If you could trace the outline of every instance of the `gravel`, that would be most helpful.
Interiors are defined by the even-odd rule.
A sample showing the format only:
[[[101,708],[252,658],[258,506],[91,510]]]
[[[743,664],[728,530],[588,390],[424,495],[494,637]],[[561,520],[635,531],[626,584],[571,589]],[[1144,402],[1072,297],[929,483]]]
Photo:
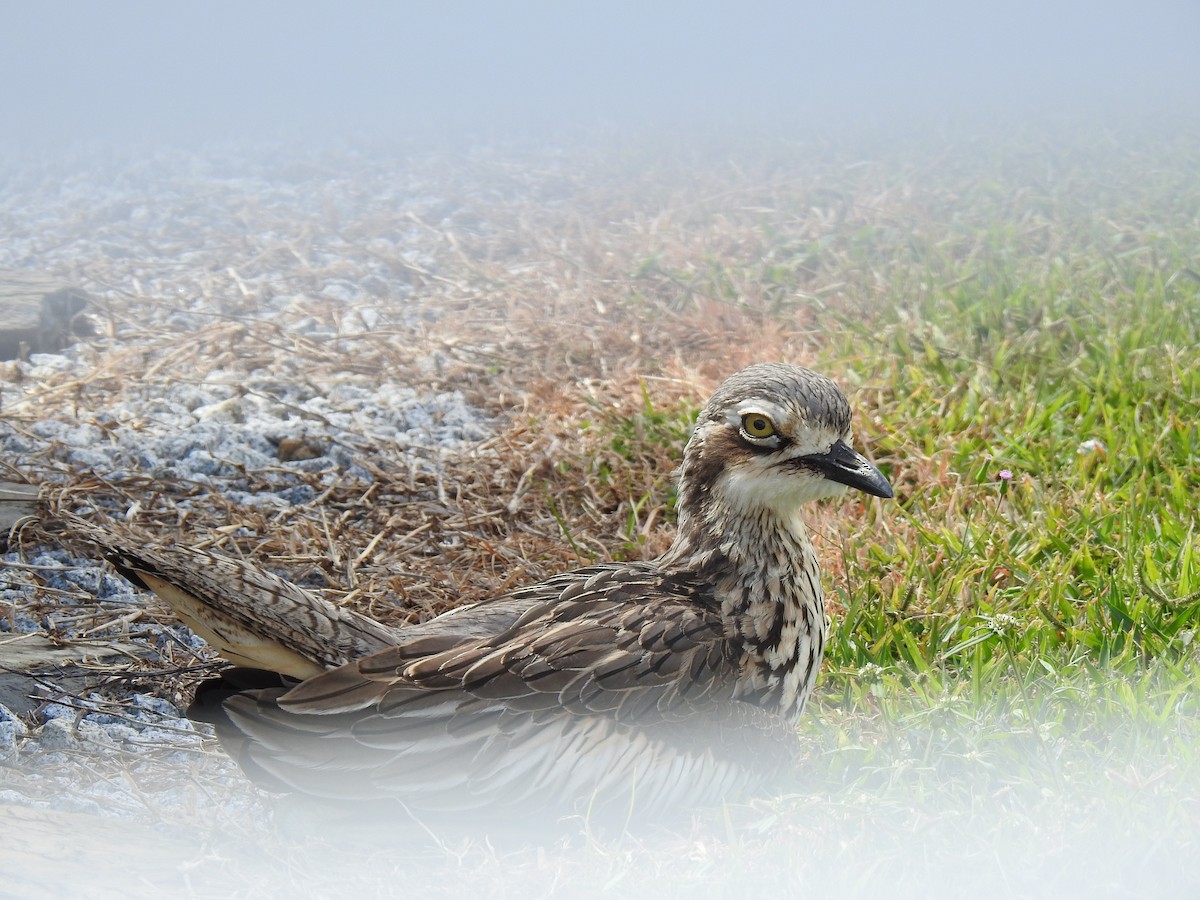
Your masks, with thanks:
[[[0,266],[75,274],[94,297],[99,336],[85,344],[0,365],[0,460],[45,482],[92,473],[112,486],[131,481],[185,484],[201,489],[171,501],[182,511],[220,496],[232,506],[279,512],[312,502],[328,484],[375,480],[367,460],[382,457],[433,470],[445,455],[473,446],[490,435],[490,420],[458,393],[399,383],[385,369],[355,358],[356,339],[365,336],[401,347],[438,315],[416,300],[408,271],[436,272],[430,226],[486,228],[485,222],[457,222],[461,204],[432,190],[398,160],[381,161],[346,151],[309,155],[292,150],[222,146],[196,150],[108,151],[93,155],[0,163]],[[145,679],[81,686],[56,667],[45,667],[36,683],[25,677],[28,712],[0,705],[0,806],[11,804],[141,821],[194,820],[198,796],[220,796],[218,818],[265,803],[222,753],[205,726],[194,725]],[[185,627],[139,616],[147,597],[92,559],[49,546],[0,556],[0,664],[5,641],[38,634],[62,641],[118,639],[134,646],[148,667],[209,661],[203,643]],[[229,350],[235,333],[213,335],[214,324],[251,320],[276,324],[279,344]],[[196,363],[153,371],[151,360],[171,357],[163,342],[193,355]],[[298,357],[298,346],[320,348],[322,365]],[[82,385],[66,398],[62,384]],[[416,364],[434,372],[433,357]]]
[[[308,487],[288,473],[323,472],[327,479],[349,475],[369,484],[373,477],[358,462],[359,455],[385,447],[390,453],[423,456],[450,451],[481,441],[488,433],[483,416],[454,392],[426,394],[413,388],[385,383],[371,386],[337,381],[321,384],[283,382],[266,372],[245,374],[210,371],[202,384],[167,384],[157,391],[130,391],[125,398],[84,421],[68,418],[41,418],[20,432],[0,426],[0,452],[18,465],[34,458],[52,457],[76,471],[91,471],[115,481],[135,475],[220,486],[226,492],[245,492],[247,470],[270,470],[279,489],[237,494],[236,501],[282,509],[312,499]],[[34,355],[28,363],[18,362],[23,382],[35,382],[49,372],[68,372],[86,378],[88,365],[79,355]],[[304,459],[280,461],[281,445],[285,440],[305,448]]]

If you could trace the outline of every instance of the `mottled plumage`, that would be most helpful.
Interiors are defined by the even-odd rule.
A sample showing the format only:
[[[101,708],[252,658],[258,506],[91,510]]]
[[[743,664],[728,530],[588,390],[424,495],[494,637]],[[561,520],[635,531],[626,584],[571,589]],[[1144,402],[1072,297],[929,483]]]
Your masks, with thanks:
[[[419,625],[393,629],[335,606],[250,565],[197,550],[135,547],[88,528],[85,537],[109,547],[109,557],[124,575],[156,592],[228,660],[285,676],[235,669],[201,687],[191,714],[216,724],[224,745],[252,777],[268,786],[336,800],[394,800],[417,816],[533,810],[544,816],[603,810],[655,816],[731,798],[766,782],[794,759],[794,729],[818,673],[827,627],[818,564],[798,509],[802,503],[853,487],[887,498],[892,491],[878,470],[850,448],[850,409],[841,391],[829,379],[797,366],[760,363],[730,377],[704,407],[685,452],[680,472],[678,537],[665,555],[656,561],[606,564],[569,572],[490,601],[462,607]]]

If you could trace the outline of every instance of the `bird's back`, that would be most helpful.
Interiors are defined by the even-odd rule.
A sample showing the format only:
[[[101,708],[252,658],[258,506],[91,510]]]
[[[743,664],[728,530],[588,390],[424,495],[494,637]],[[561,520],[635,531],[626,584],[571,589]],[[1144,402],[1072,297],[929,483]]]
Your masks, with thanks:
[[[155,591],[229,661],[271,672],[234,670],[199,691],[195,714],[212,719],[233,755],[263,783],[331,799],[391,801],[423,815],[452,814],[458,810],[576,812],[599,808],[652,815],[716,802],[774,778],[795,754],[794,729],[818,674],[827,627],[818,561],[799,510],[803,504],[852,489],[891,498],[892,487],[872,463],[852,448],[850,404],[832,381],[805,368],[764,362],[728,377],[701,411],[679,468],[678,531],[670,549],[656,562],[590,566],[408,628],[394,629],[344,609],[247,564],[188,548],[146,550],[128,542],[109,542],[109,558],[132,580]]]
[[[226,749],[260,784],[337,801],[397,800],[416,815],[437,817],[469,810],[495,815],[628,814],[655,817],[737,795],[794,759],[795,737],[786,721],[736,699],[736,667],[710,587],[703,579],[661,571],[649,562],[592,566],[400,630],[395,644],[299,683],[237,668],[202,686],[190,714],[215,725]]]

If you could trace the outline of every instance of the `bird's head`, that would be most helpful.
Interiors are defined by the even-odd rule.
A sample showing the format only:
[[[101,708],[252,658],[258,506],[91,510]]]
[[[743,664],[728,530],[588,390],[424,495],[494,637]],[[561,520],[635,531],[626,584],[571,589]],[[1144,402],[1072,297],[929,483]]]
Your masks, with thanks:
[[[851,410],[845,396],[833,381],[808,369],[787,364],[766,363],[749,366],[725,380],[702,411],[685,452],[681,475],[680,508],[683,515],[693,514],[714,503],[735,514],[754,514],[767,510],[790,518],[801,503],[842,493],[849,487],[883,498],[893,497],[892,487],[876,467],[851,447]]]

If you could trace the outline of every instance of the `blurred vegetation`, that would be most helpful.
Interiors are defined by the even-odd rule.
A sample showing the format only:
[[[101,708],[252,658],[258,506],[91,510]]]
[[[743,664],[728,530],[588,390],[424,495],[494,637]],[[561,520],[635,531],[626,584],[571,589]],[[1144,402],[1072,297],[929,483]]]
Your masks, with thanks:
[[[856,441],[886,471],[898,496],[883,503],[854,496],[808,511],[834,622],[822,677],[801,730],[806,758],[782,797],[703,822],[700,832],[661,846],[594,847],[595,857],[553,878],[620,884],[632,860],[671,879],[667,896],[763,884],[801,888],[822,859],[836,875],[826,886],[852,894],[855,883],[901,885],[906,873],[955,872],[966,894],[992,895],[981,864],[1014,896],[1194,896],[1197,878],[1186,873],[1200,843],[1200,137],[1186,122],[1120,128],[1007,126],[905,135],[620,139],[405,162],[413,177],[454,214],[432,212],[403,232],[405,254],[377,251],[407,287],[381,330],[334,328],[328,343],[288,340],[269,358],[228,356],[219,365],[457,390],[489,416],[497,436],[469,453],[438,455],[438,467],[413,465],[411,448],[380,447],[368,493],[349,476],[321,483],[318,499],[256,523],[214,490],[178,514],[171,485],[109,484],[146,525],[166,523],[181,539],[318,571],[331,593],[365,612],[394,620],[431,614],[582,563],[659,554],[672,538],[675,468],[695,412],[717,383],[742,365],[771,358],[804,364],[831,375],[846,389],[856,413]],[[371,246],[372,238],[398,228],[389,200],[396,168],[348,159],[337,163],[354,183],[377,184],[335,219],[303,222],[305,234],[340,236],[338,247]],[[123,340],[142,353],[153,379],[202,378],[211,354],[177,353],[147,322],[161,302],[136,293],[113,301]],[[338,324],[341,301],[320,300],[308,285],[325,276],[297,258],[295,315]],[[26,416],[78,415],[79,391],[71,384],[45,386]],[[237,334],[264,356],[279,344],[280,324],[264,317],[238,320]],[[98,361],[88,399],[119,388],[131,364],[117,353]],[[262,249],[230,243],[229,271],[254,269]],[[265,208],[286,238],[296,213]]]
[[[893,503],[850,498],[843,509],[814,513],[834,619],[824,673],[802,732],[809,754],[792,800],[781,802],[762,827],[805,829],[817,798],[865,821],[883,809],[931,809],[962,823],[986,814],[1001,829],[1017,809],[1039,808],[1053,835],[1088,809],[1127,811],[1129,833],[1171,831],[1190,848],[1199,834],[1200,712],[1195,640],[1200,618],[1200,187],[1200,144],[1185,140],[1137,150],[1123,144],[1030,148],[1015,140],[981,155],[947,153],[941,164],[917,171],[895,157],[825,173],[817,182],[774,192],[772,202],[704,219],[708,246],[724,234],[724,255],[673,252],[666,240],[631,268],[630,302],[732,321],[730,343],[743,345],[763,334],[763,354],[788,357],[835,376],[853,397],[859,438],[898,489]],[[624,464],[656,458],[679,437],[660,428],[676,414],[647,403],[607,425]]]

